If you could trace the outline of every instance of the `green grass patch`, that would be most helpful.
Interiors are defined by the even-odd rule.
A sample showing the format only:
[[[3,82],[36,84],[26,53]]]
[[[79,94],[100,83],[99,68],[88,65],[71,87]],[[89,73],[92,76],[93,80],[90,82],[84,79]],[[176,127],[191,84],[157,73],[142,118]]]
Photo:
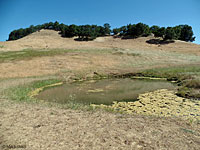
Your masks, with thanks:
[[[176,81],[179,86],[179,88],[177,94],[178,95],[184,97],[191,98],[195,98],[200,99],[200,79],[199,81],[200,75],[200,67],[197,65],[193,65],[189,66],[184,66],[174,67],[162,68],[146,70],[138,74],[141,76],[155,77],[162,78],[167,78],[167,80],[172,81]]]
[[[146,76],[153,77],[158,77],[162,78],[162,77],[170,79],[169,78],[172,76],[176,77],[174,76],[185,75],[198,75],[200,72],[200,67],[198,66],[178,66],[180,67],[175,67],[161,68],[151,69],[143,71],[141,74]]]
[[[36,89],[50,85],[60,82],[61,82],[61,80],[55,79],[48,79],[50,80],[46,80],[36,81],[26,85],[22,85],[8,89],[5,92],[4,90],[4,94],[7,96],[5,97],[15,101],[20,102],[24,102],[46,104],[51,107],[51,106],[56,107],[54,106],[61,108],[68,109],[68,108],[76,110],[85,110],[89,111],[90,110],[95,110],[90,105],[86,105],[72,101],[68,101],[70,102],[64,104],[60,104],[55,102],[46,102],[42,100],[37,99],[34,97],[30,97],[30,95],[29,94]]]
[[[193,134],[197,136],[200,136],[200,133],[197,132],[189,129],[182,128],[180,129],[187,133]]]
[[[89,49],[82,50],[68,49],[44,49],[38,50],[28,49],[24,49],[26,50],[18,51],[14,51],[0,52],[0,63],[12,61],[24,60],[28,60],[37,57],[52,56],[59,55],[63,55],[69,53],[94,53],[98,54],[107,53],[111,53],[112,50],[110,49],[97,50]]]
[[[35,81],[33,82],[28,84],[22,85],[15,87],[13,87],[4,91],[4,94],[6,97],[7,98],[17,102],[24,102],[32,104],[38,103],[39,105],[43,105],[49,107],[55,107],[63,109],[84,110],[82,111],[95,111],[102,110],[98,108],[95,108],[89,105],[90,104],[85,104],[79,103],[75,101],[69,101],[66,103],[48,102],[49,101],[40,100],[34,97],[30,97],[30,93],[35,90],[39,88],[43,87],[57,83],[61,82],[61,80],[55,79],[47,79],[49,80],[45,80]],[[118,111],[111,109],[106,109],[102,111],[105,111],[113,113],[118,113]]]
[[[73,51],[71,50],[57,50],[59,49],[51,50],[37,50],[28,49],[20,51],[15,51],[1,52],[0,55],[0,63],[11,61],[24,60],[28,60],[35,57],[50,56],[58,55],[62,55],[66,53]]]
[[[11,88],[5,91],[7,97],[10,99],[18,101],[33,101],[37,100],[35,98],[31,98],[29,95],[30,92],[38,88],[43,87],[47,85],[50,85],[58,82],[61,80],[55,79],[50,79],[48,80],[36,81],[30,84],[26,85],[19,85],[21,86]]]
[[[4,45],[0,45],[0,48],[4,48]]]
[[[200,80],[198,79],[194,79],[192,80],[187,80],[184,82],[183,83],[184,86],[190,88],[200,89]]]

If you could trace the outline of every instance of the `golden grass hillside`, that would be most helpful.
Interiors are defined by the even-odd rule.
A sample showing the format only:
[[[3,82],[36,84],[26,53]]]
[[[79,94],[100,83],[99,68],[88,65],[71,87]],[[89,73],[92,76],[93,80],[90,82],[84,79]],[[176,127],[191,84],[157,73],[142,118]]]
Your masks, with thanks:
[[[143,75],[160,78],[177,79],[177,84],[184,80],[186,86],[196,85],[200,78],[200,45],[178,41],[167,44],[148,44],[146,41],[156,38],[151,37],[132,39],[127,39],[113,38],[112,36],[100,37],[92,41],[85,42],[76,41],[72,38],[61,38],[57,31],[45,30],[41,30],[23,38],[15,41],[0,42],[0,145],[0,149],[7,150],[10,145],[19,145],[24,146],[23,150],[42,150],[53,149],[57,150],[76,149],[98,149],[149,150],[200,150],[200,137],[199,108],[199,101],[192,102],[187,98],[181,98],[175,95],[175,91],[160,90],[149,93],[141,94],[138,102],[128,103],[114,103],[111,107],[117,110],[123,110],[129,114],[123,114],[105,111],[101,109],[97,109],[88,111],[80,109],[67,108],[56,103],[51,103],[43,101],[31,101],[30,95],[34,95],[57,81],[70,82],[76,80],[85,80],[89,78],[113,76],[138,73],[139,75]],[[197,87],[194,91],[200,93]],[[10,96],[6,93],[10,90]],[[183,91],[184,94],[188,92]]]
[[[14,41],[0,42],[1,47],[0,50],[12,50],[34,49],[56,49],[54,48],[61,49],[92,49],[113,48],[132,49],[141,50],[139,49],[146,50],[159,50],[176,52],[187,53],[193,54],[200,55],[200,45],[195,44],[182,41],[175,41],[175,43],[165,44],[149,44],[145,42],[151,39],[156,39],[153,37],[143,37],[135,39],[126,39],[114,38],[111,36],[104,37],[100,37],[94,40],[95,41],[82,42],[78,41],[74,41],[74,38],[62,38],[58,32],[57,31],[49,30],[42,30],[38,32],[36,32],[21,39]]]

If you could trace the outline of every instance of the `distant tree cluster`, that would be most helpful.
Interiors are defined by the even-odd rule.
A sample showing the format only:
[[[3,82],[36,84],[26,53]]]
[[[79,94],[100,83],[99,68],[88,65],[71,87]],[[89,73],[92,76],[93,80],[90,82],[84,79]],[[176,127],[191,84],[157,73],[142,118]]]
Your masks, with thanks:
[[[89,25],[82,25],[78,26],[73,24],[71,25],[60,24],[56,21],[55,23],[51,22],[40,25],[34,26],[32,25],[28,28],[24,28],[26,29],[21,28],[17,30],[12,31],[9,35],[9,41],[12,40],[16,40],[24,37],[34,32],[38,31],[42,29],[48,29],[52,30],[59,31],[63,38],[64,37],[73,37],[78,36],[78,40],[92,40],[96,38],[96,37],[110,35],[111,31],[110,29],[110,25],[107,23],[103,25],[105,26]]]
[[[78,26],[73,24],[68,26],[63,24],[62,25],[60,29],[61,32],[59,33],[64,37],[71,37],[78,36],[78,40],[86,40],[86,41],[95,39],[97,37],[103,36],[110,35],[111,31],[110,29],[110,25],[106,23],[106,24],[103,25],[105,26],[89,25],[82,25]]]
[[[151,33],[150,29],[148,25],[141,23],[137,23],[139,24],[130,24],[126,26],[121,26],[123,27],[113,29],[113,31],[114,35],[119,34],[119,36],[128,36],[134,38],[145,36],[149,36]]]
[[[25,28],[25,29],[21,28],[17,30],[12,31],[9,35],[9,41],[12,40],[16,40],[26,36],[34,32],[38,31],[42,29],[48,29],[58,31],[62,36],[63,37],[73,37],[77,36],[78,38],[77,39],[82,41],[86,40],[86,41],[95,39],[97,37],[109,35],[112,33],[119,36],[120,37],[127,37],[131,38],[144,37],[148,36],[152,33],[153,33],[155,37],[160,37],[164,39],[165,40],[176,40],[189,41],[191,42],[195,40],[195,36],[194,38],[193,35],[192,27],[188,25],[181,25],[173,27],[169,27],[165,28],[165,27],[154,26],[150,27],[147,25],[142,23],[134,24],[128,24],[127,26],[123,26],[119,28],[116,28],[111,31],[111,27],[108,23],[104,24],[103,26],[91,25],[73,25],[75,24],[70,25],[60,24],[56,21],[55,23],[51,22],[40,25],[35,26],[31,25],[29,28]]]
[[[141,23],[137,23],[139,24],[130,24],[126,26],[121,26],[123,27],[113,29],[113,31],[112,31],[114,35],[118,35],[122,37],[130,37],[135,38],[140,37],[144,37],[148,36],[152,33],[153,33],[155,37],[160,37],[164,39],[165,40],[180,40],[190,42],[188,41],[192,42],[195,40],[195,36],[194,38],[193,35],[192,27],[188,25],[179,25],[174,27],[170,27],[164,28],[166,27],[160,27],[155,25],[151,27],[148,26],[148,25]]]

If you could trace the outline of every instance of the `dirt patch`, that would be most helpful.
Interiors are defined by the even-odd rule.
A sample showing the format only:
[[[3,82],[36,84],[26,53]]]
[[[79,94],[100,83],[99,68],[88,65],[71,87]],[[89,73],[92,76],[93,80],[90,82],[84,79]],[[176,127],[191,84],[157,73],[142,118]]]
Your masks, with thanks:
[[[39,149],[43,150],[50,149],[123,149],[130,149],[199,149],[200,145],[199,141],[200,139],[200,126],[198,125],[191,126],[178,119],[149,117],[135,115],[131,116],[126,115],[114,114],[99,111],[97,112],[86,112],[69,110],[65,110],[53,107],[50,108],[42,105],[20,104],[12,103],[5,101],[1,102],[1,129],[0,127],[1,146],[12,145],[25,145],[27,150],[34,150]]]

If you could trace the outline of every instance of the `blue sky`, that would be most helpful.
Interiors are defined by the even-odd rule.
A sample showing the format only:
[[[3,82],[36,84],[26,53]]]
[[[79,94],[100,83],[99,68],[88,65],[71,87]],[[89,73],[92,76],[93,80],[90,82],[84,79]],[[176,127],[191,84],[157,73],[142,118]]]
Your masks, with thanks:
[[[8,39],[8,35],[12,30],[22,28],[28,27],[31,25],[36,25],[41,24],[52,21],[53,22],[58,21],[59,23],[70,24],[93,24],[102,25],[105,23],[109,23],[112,28],[119,27],[129,24],[129,23],[134,24],[140,22],[150,25],[169,26],[173,26],[183,24],[187,24],[192,26],[196,39],[195,43],[200,44],[200,0],[0,0],[0,41],[4,41]]]

